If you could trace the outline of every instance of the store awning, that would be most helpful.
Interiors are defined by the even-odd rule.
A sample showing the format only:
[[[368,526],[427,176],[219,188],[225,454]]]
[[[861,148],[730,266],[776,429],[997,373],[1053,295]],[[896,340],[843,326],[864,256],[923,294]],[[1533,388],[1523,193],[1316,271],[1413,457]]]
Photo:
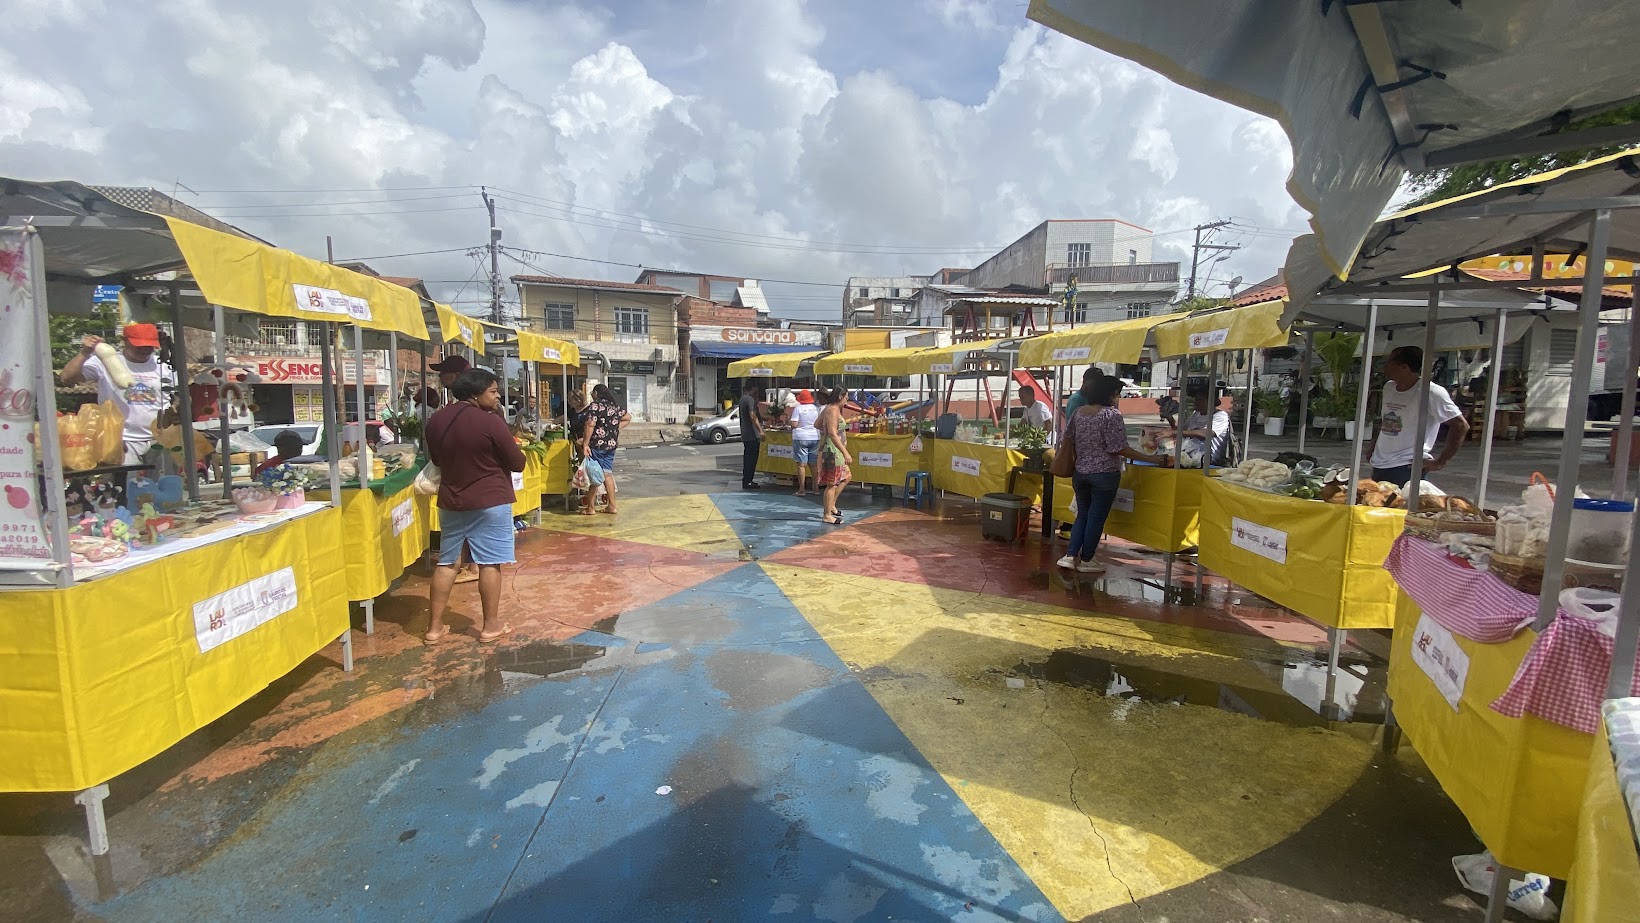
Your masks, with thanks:
[[[202,295],[211,304],[266,316],[287,317],[317,322],[350,323],[369,329],[399,333],[421,341],[429,338],[418,295],[408,288],[255,241],[166,216],[165,221]]]
[[[958,343],[941,347],[932,347],[920,350],[910,358],[910,367],[913,374],[945,374],[953,372],[956,368],[965,362],[970,353],[990,351],[1003,344],[1020,341],[1017,337]]]
[[[1135,364],[1142,358],[1144,346],[1152,328],[1174,318],[1166,314],[1098,323],[1040,335],[1023,342],[1020,349],[1019,365],[1026,368],[1100,363]]]
[[[882,377],[900,377],[916,374],[912,366],[913,357],[927,347],[906,347],[889,349],[859,350],[836,353],[816,361],[814,368],[815,374],[841,375],[846,374]]]
[[[1240,350],[1286,346],[1290,336],[1281,324],[1286,301],[1282,299],[1242,306],[1193,313],[1157,326],[1155,330],[1155,340],[1158,356],[1168,358],[1226,350]]]
[[[580,365],[580,349],[575,343],[545,336],[521,329],[517,333],[519,357],[522,361],[551,362],[561,365],[576,366]]]
[[[692,355],[700,357],[736,359],[754,358],[758,356],[785,353],[814,352],[814,345],[792,344],[786,346],[767,344],[749,344],[709,341],[707,342],[691,342],[690,347]]]
[[[802,364],[825,355],[827,350],[806,350],[768,353],[734,361],[728,367],[727,378],[763,377],[789,378],[797,376]]]
[[[1316,259],[1333,275],[1344,277],[1369,229],[1399,186],[1406,172],[1550,151],[1606,146],[1640,141],[1637,124],[1565,133],[1564,125],[1640,98],[1640,69],[1632,64],[1632,8],[1609,0],[1360,3],[1278,0],[1032,0],[1027,16],[1037,22],[1146,67],[1179,84],[1279,121],[1294,151],[1288,193],[1311,214]]]
[[[459,313],[449,306],[435,302],[434,307],[438,318],[440,338],[444,343],[459,342],[478,352],[483,353],[485,349],[484,324],[477,319]]]

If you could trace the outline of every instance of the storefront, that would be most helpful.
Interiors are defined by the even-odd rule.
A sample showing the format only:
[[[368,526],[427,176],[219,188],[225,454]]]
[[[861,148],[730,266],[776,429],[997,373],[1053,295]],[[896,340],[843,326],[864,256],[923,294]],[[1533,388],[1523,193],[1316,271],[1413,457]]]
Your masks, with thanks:
[[[298,357],[246,355],[229,357],[229,362],[254,371],[261,380],[252,389],[257,406],[256,419],[259,424],[313,423],[322,421],[322,371],[320,357]],[[387,355],[380,351],[367,351],[364,357],[364,380],[367,405],[374,409],[374,419],[381,419],[381,414],[391,403],[390,384],[386,370]],[[358,378],[355,365],[351,360],[343,364],[342,380],[350,395],[348,419],[356,419],[357,409],[351,397]]]
[[[826,347],[822,331],[739,327],[691,326],[690,343],[692,409],[697,413],[719,413],[737,397],[739,383],[729,377],[729,366],[733,361],[764,355],[818,351]]]

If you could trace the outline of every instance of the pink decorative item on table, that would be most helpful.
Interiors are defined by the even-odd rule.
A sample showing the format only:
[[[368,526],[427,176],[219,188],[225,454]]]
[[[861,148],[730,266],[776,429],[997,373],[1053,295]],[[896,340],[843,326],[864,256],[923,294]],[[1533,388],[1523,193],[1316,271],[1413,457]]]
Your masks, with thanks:
[[[242,515],[257,515],[269,513],[275,509],[278,502],[278,496],[260,487],[248,487],[234,490],[232,495],[237,507]]]
[[[282,510],[292,510],[301,508],[305,502],[305,491],[301,488],[297,488],[293,493],[281,495],[276,500],[275,509]]]

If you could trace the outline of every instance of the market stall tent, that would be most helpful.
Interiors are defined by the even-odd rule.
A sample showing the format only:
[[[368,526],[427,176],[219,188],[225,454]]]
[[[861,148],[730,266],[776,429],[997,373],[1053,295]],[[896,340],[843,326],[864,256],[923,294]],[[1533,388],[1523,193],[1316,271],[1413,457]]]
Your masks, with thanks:
[[[828,354],[828,350],[799,350],[787,352],[767,353],[732,361],[728,367],[726,375],[730,378],[761,377],[784,378],[796,377],[804,364],[811,363]]]
[[[1158,325],[1173,319],[1173,315],[1161,314],[1140,318],[1135,318],[1092,324],[1044,334],[1021,341],[1019,353],[1020,364],[1029,367],[1102,363],[1135,364],[1141,358],[1152,329]]]

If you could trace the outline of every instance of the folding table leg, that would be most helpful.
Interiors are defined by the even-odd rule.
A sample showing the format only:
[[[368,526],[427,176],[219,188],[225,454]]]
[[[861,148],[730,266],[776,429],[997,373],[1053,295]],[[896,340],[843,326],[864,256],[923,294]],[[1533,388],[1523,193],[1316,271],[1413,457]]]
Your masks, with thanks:
[[[342,666],[345,672],[352,672],[354,668],[354,658],[352,633],[350,628],[341,635],[340,640],[342,647]]]
[[[374,599],[368,599],[361,602],[360,605],[364,615],[364,633],[367,635],[374,635]]]
[[[109,852],[110,846],[104,810],[104,801],[109,793],[108,785],[104,783],[82,791],[75,796],[74,801],[83,806],[86,818],[90,855],[95,856],[103,856]]]
[[[1509,884],[1512,879],[1525,876],[1520,871],[1494,862],[1495,875],[1487,902],[1484,923],[1501,923],[1506,910]]]

